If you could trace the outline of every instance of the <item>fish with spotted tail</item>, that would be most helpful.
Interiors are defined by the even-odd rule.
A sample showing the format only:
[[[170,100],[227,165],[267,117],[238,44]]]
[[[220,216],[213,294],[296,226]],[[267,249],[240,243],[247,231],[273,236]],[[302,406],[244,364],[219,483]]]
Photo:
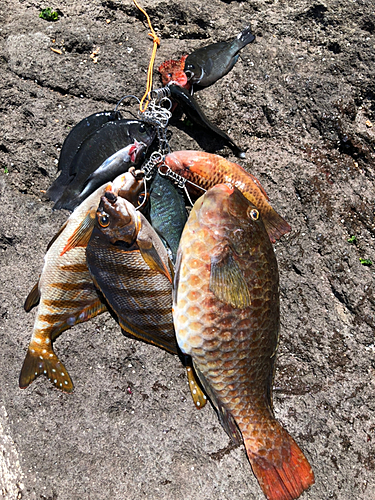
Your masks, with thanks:
[[[160,167],[164,174],[166,166],[179,175],[198,186],[186,182],[186,187],[193,198],[197,199],[203,192],[216,184],[227,183],[238,188],[243,193],[245,197],[255,205],[260,212],[269,237],[272,242],[291,231],[290,225],[273,209],[269,203],[269,199],[259,180],[238,164],[229,161],[221,156],[200,151],[176,151],[165,156],[164,163],[166,165]]]
[[[25,388],[42,373],[58,388],[66,392],[73,392],[73,383],[66,369],[53,350],[52,342],[61,333],[74,325],[86,321],[107,310],[106,306],[99,297],[86,264],[86,247],[94,226],[96,210],[102,195],[109,189],[137,204],[139,194],[143,188],[143,175],[133,168],[113,181],[102,186],[86,199],[72,214],[49,244],[41,276],[26,299],[24,307],[27,312],[39,304],[32,336],[19,378],[20,388]]]
[[[274,417],[272,398],[272,386],[279,332],[279,280],[277,262],[259,210],[236,188],[220,183],[196,201],[183,232],[178,251],[174,284],[174,296],[173,315],[177,341],[182,352],[192,357],[194,367],[205,390],[217,412],[221,423],[232,440],[239,444],[243,442],[254,473],[268,500],[294,500],[314,483],[314,474],[308,461],[294,440]]]

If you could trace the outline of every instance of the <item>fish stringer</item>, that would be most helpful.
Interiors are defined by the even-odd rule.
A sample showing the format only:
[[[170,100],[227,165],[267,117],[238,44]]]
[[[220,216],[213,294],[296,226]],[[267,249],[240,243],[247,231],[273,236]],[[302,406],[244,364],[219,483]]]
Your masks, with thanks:
[[[142,170],[144,173],[144,185],[145,193],[148,193],[147,182],[150,182],[154,175],[157,166],[164,161],[165,156],[170,152],[170,148],[168,140],[168,124],[172,114],[170,110],[172,106],[171,101],[167,98],[168,93],[163,88],[151,92],[150,95],[151,99],[146,110],[142,112],[141,119],[155,126],[157,133],[158,143],[158,150],[152,153],[147,162],[142,166]],[[146,201],[146,195],[141,205],[136,208],[138,210],[143,207]]]
[[[175,172],[168,166],[164,163],[159,165],[158,171],[160,175],[164,177],[168,177],[174,181],[180,189],[184,191],[187,198],[192,207],[194,203],[191,199],[186,186],[187,183],[199,189],[200,189],[204,194],[207,190],[187,179],[181,176]]]

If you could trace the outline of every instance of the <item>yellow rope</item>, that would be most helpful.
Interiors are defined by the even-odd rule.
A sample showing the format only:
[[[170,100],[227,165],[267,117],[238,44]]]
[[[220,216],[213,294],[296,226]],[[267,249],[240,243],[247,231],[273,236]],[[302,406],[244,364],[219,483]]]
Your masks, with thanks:
[[[147,86],[146,91],[144,95],[141,100],[139,107],[141,112],[145,111],[150,101],[149,94],[152,89],[152,84],[153,70],[156,54],[157,49],[160,44],[160,40],[157,36],[153,29],[150,19],[148,15],[139,5],[136,0],[132,0],[136,6],[146,17],[151,33],[147,34],[153,39],[153,49],[148,69],[147,76]],[[145,99],[147,101],[144,103]]]

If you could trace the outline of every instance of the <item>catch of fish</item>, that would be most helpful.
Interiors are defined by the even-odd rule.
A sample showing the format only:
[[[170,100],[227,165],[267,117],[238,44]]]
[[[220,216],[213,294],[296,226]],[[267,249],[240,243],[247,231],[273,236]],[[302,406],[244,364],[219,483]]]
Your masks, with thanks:
[[[267,500],[295,500],[314,483],[314,474],[307,459],[294,440],[273,416],[272,388],[279,334],[280,315],[278,267],[272,244],[291,230],[290,225],[273,209],[259,180],[240,165],[215,154],[199,151],[170,151],[161,117],[166,116],[165,95],[172,111],[179,104],[190,119],[221,140],[239,157],[245,157],[244,151],[224,132],[209,121],[193,97],[193,91],[208,87],[227,74],[237,62],[240,51],[256,39],[247,26],[235,39],[202,47],[178,60],[169,60],[160,65],[159,70],[164,88],[153,104],[154,113],[145,114],[143,119],[124,119],[118,111],[99,112],[82,119],[65,138],[58,165],[59,175],[46,193],[56,209],[64,208],[73,212],[48,245],[40,277],[26,299],[24,307],[27,312],[38,305],[33,332],[19,379],[19,386],[26,389],[39,375],[45,375],[55,387],[65,392],[73,392],[73,383],[66,368],[53,349],[53,342],[61,333],[106,311],[110,311],[125,336],[151,344],[179,357],[185,367],[191,395],[196,408],[203,408],[209,399],[224,429],[235,444],[243,443],[253,471]]]

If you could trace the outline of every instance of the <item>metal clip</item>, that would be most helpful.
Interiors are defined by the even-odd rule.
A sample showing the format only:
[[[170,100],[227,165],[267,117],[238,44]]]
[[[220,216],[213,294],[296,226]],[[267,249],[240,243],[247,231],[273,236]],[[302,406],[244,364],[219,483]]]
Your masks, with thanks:
[[[158,171],[161,176],[166,177],[170,177],[173,181],[177,183],[177,186],[181,189],[183,189],[189,202],[193,207],[194,203],[191,199],[186,186],[186,182],[201,190],[206,193],[206,190],[200,186],[181,176],[168,167],[165,163],[164,163],[159,166]]]
[[[155,169],[156,166],[160,164],[163,160],[163,157],[162,153],[156,151],[151,154],[151,155],[147,162],[143,165],[141,170],[144,172],[145,176],[144,175],[145,180],[149,181],[152,179]]]

